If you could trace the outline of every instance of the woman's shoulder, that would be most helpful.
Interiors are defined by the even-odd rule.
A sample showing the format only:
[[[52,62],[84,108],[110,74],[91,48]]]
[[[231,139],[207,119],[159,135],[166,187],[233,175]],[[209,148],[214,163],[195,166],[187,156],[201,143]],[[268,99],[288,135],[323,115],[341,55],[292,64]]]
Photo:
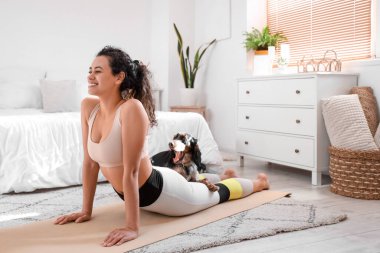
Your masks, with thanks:
[[[129,99],[121,105],[121,111],[126,111],[144,109],[144,108],[140,100],[134,98],[130,98],[132,99]]]
[[[137,99],[132,98],[130,99],[129,99],[120,106],[120,113],[122,118],[128,117],[133,115],[134,117],[138,115],[144,115],[145,118],[146,112],[142,103]]]
[[[91,113],[97,104],[99,104],[99,99],[94,97],[86,97],[82,100],[81,105],[81,113],[88,119]]]
[[[94,96],[90,97],[86,97],[82,99],[82,103],[99,103],[99,98]]]

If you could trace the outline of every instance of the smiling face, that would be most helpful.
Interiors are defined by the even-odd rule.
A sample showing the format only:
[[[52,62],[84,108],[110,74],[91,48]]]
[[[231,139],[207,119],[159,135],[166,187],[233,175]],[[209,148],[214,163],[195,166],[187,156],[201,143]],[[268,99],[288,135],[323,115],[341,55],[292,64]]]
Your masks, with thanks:
[[[116,92],[120,93],[119,91],[119,87],[121,83],[125,76],[124,71],[116,75],[113,75],[109,62],[108,58],[104,56],[97,56],[93,61],[89,69],[88,82],[88,92],[90,95],[101,96],[110,93]]]

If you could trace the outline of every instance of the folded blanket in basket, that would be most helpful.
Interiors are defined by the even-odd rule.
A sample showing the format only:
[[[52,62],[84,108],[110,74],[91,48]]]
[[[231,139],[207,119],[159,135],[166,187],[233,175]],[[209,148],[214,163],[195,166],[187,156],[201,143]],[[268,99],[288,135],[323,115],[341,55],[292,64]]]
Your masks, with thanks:
[[[379,149],[375,142],[370,130],[363,110],[357,94],[350,95],[340,95],[321,100],[322,111],[328,135],[332,146],[348,149],[357,150],[379,150]]]

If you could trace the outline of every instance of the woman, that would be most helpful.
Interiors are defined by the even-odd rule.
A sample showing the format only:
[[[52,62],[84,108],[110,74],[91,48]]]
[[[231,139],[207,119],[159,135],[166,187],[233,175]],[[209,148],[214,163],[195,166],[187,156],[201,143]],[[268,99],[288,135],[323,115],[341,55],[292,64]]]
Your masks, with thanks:
[[[222,181],[218,184],[219,190],[211,193],[204,184],[187,182],[183,177],[171,169],[159,167],[152,167],[147,151],[147,136],[149,127],[156,123],[149,79],[149,73],[145,65],[131,59],[128,54],[119,49],[107,46],[98,53],[89,70],[88,83],[88,93],[100,99],[87,98],[82,101],[81,112],[82,131],[84,152],[83,171],[83,206],[81,212],[62,216],[56,219],[55,224],[65,224],[69,222],[84,222],[91,219],[94,198],[99,169],[115,190],[125,200],[125,225],[121,228],[113,230],[105,239],[101,246],[107,246],[119,245],[137,237],[139,230],[139,208],[168,215],[187,215],[207,208],[230,199],[243,197],[269,187],[266,176],[261,174],[253,181],[247,179],[233,178]],[[234,176],[230,174],[224,177]]]

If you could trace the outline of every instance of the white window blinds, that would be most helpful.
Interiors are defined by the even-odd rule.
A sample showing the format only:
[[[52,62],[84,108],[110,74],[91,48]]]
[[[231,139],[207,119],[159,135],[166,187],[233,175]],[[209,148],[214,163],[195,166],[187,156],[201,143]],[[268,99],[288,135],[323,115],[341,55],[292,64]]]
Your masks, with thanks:
[[[330,49],[335,51],[338,55],[338,58],[343,61],[371,58],[371,0],[267,0],[268,18],[267,22],[272,33],[281,31],[288,39],[290,46],[290,63],[294,64],[305,55],[305,59],[316,58],[322,58],[326,50]]]

